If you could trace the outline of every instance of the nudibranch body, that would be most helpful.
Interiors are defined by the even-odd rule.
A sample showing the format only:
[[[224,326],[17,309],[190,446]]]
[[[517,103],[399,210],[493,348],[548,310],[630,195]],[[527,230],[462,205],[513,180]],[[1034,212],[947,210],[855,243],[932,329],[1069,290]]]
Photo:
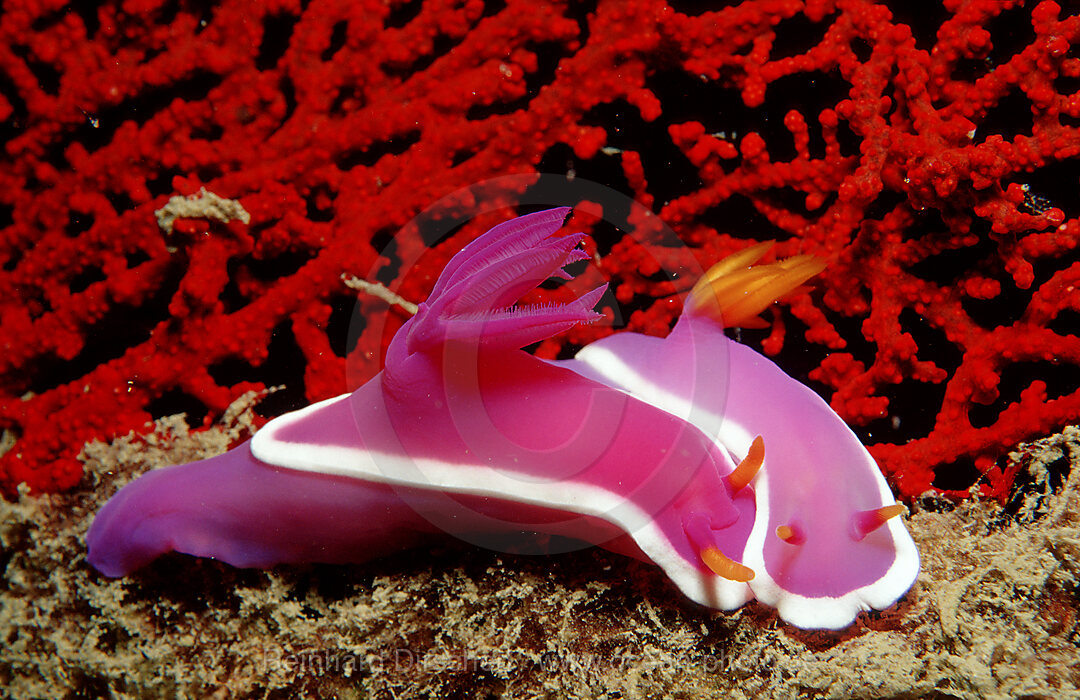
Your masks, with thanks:
[[[559,209],[529,215],[497,226],[451,259],[428,299],[390,342],[384,370],[355,392],[324,401],[269,422],[253,439],[216,458],[151,472],[123,488],[100,512],[88,533],[89,561],[107,575],[124,575],[168,550],[213,557],[241,567],[303,561],[358,561],[416,543],[441,531],[476,540],[517,532],[551,533],[592,542],[658,563],[687,596],[710,606],[731,610],[751,599],[747,570],[738,563],[754,523],[754,489],[729,478],[737,470],[728,453],[688,422],[627,393],[525,353],[519,347],[600,317],[593,309],[604,286],[562,306],[513,307],[522,295],[583,256],[581,235],[554,237],[569,210]]]
[[[622,333],[591,345],[570,362],[545,362],[519,348],[600,316],[594,310],[604,286],[561,306],[515,307],[522,295],[586,255],[578,247],[583,235],[555,237],[569,209],[554,209],[506,222],[473,241],[449,262],[430,295],[390,342],[384,370],[358,390],[271,420],[253,439],[218,457],[150,472],[123,488],[99,513],[88,534],[89,561],[106,575],[124,575],[169,550],[217,558],[236,566],[268,566],[280,563],[362,561],[448,533],[482,544],[535,532],[575,538],[656,563],[693,601],[729,610],[756,596],[778,607],[783,618],[803,627],[836,627],[849,623],[858,609],[890,605],[910,585],[918,558],[899,520],[879,511],[892,498],[868,454],[823,402],[762,357],[726,338],[716,320],[719,276],[690,297],[692,304],[667,340]],[[823,431],[818,437],[804,435],[802,422],[809,422]],[[789,406],[767,406],[765,401],[795,402]]]

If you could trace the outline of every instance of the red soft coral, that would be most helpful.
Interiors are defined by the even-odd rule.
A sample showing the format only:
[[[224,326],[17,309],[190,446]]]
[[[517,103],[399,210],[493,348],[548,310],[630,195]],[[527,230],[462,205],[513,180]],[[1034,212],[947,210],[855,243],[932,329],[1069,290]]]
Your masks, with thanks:
[[[959,495],[981,472],[983,492],[1004,497],[1014,477],[993,465],[1009,446],[1080,417],[1080,348],[1076,210],[1080,60],[1074,56],[1080,21],[1053,2],[958,0],[902,18],[903,4],[858,0],[753,0],[692,15],[657,0],[601,0],[587,13],[580,4],[531,0],[394,2],[229,0],[211,5],[142,0],[83,6],[12,0],[0,17],[0,136],[6,148],[0,175],[0,420],[13,446],[0,459],[0,488],[10,494],[21,480],[42,491],[69,488],[80,478],[76,453],[84,440],[142,428],[150,417],[182,408],[209,420],[249,386],[285,383],[274,411],[346,390],[345,355],[370,373],[401,314],[374,297],[361,297],[361,317],[391,316],[347,338],[353,300],[342,273],[381,279],[407,298],[422,299],[450,253],[493,218],[465,227],[430,251],[420,230],[401,227],[437,198],[499,174],[559,171],[605,182],[656,210],[689,247],[663,248],[658,228],[634,214],[621,224],[634,235],[600,242],[599,265],[636,330],[664,333],[690,280],[662,275],[693,256],[704,266],[756,238],[777,238],[776,255],[812,252],[831,262],[811,293],[797,296],[757,340],[795,375],[817,381],[838,412],[859,428],[903,497],[936,485]],[[251,219],[180,218],[169,235],[155,224],[154,213],[174,195],[193,195],[203,188],[241,203]],[[548,356],[609,331],[590,326],[537,349]],[[575,220],[591,231],[597,217],[580,213]]]

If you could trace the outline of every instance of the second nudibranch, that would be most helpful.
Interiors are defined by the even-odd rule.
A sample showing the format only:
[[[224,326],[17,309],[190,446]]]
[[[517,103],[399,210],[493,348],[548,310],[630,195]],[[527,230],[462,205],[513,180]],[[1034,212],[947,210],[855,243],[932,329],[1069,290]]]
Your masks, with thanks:
[[[772,244],[763,242],[738,253],[713,266],[691,291],[681,316],[669,336],[663,339],[629,332],[616,334],[587,345],[565,366],[622,390],[695,424],[738,459],[751,456],[763,466],[751,482],[756,492],[756,519],[741,562],[756,574],[749,586],[761,602],[776,607],[784,620],[804,628],[840,628],[850,624],[861,610],[887,608],[912,586],[920,567],[916,546],[898,515],[904,510],[895,500],[875,461],[846,423],[812,390],[788,376],[774,362],[723,334],[724,326],[763,326],[757,315],[773,302],[793,292],[825,266],[820,260],[806,254],[767,265],[755,265]]]

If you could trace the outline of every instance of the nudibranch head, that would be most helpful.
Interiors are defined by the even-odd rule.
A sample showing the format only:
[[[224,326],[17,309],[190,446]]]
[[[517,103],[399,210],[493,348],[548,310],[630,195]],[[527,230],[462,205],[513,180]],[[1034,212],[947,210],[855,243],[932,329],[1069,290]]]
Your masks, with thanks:
[[[801,627],[838,628],[848,625],[860,610],[887,608],[909,589],[919,569],[917,551],[899,516],[901,511],[874,460],[850,431],[812,391],[795,383],[769,363],[737,348],[733,353],[733,365],[757,369],[756,385],[765,397],[782,388],[799,408],[769,411],[783,428],[776,430],[764,429],[766,444],[765,464],[755,483],[759,516],[747,545],[745,562],[760,572],[753,591],[761,601],[776,607],[784,619]],[[762,415],[753,402],[734,397],[731,410],[748,419]],[[796,435],[784,436],[783,429],[797,431]]]
[[[824,262],[806,254],[766,265],[755,265],[772,244],[762,243],[731,256],[710,269],[694,287],[671,334],[665,340],[625,332],[586,346],[568,365],[583,374],[611,384],[699,426],[736,459],[760,464],[747,481],[755,490],[756,519],[740,564],[755,572],[747,581],[758,600],[776,607],[785,621],[806,628],[837,628],[849,625],[860,610],[887,608],[910,588],[920,568],[917,551],[899,516],[901,511],[875,462],[853,432],[816,393],[791,378],[762,355],[726,337],[724,325],[757,326],[756,315],[779,298],[798,292],[806,281],[824,267]],[[701,356],[726,358],[726,363],[704,387],[700,376],[687,379],[682,369]],[[739,470],[727,477],[729,481],[744,482]]]

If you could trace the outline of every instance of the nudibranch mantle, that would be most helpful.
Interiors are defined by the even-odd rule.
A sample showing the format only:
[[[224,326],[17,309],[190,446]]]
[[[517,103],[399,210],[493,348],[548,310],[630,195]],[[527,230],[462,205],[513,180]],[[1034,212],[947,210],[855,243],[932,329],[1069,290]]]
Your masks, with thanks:
[[[168,550],[213,557],[237,566],[268,566],[280,563],[362,561],[448,533],[483,545],[489,537],[542,533],[573,537],[658,564],[688,598],[715,608],[732,609],[755,597],[776,606],[784,619],[803,627],[841,627],[861,609],[886,607],[906,591],[918,570],[918,556],[894,509],[887,486],[864,447],[822,401],[755,352],[727,339],[718,320],[721,306],[730,317],[747,319],[819,269],[805,259],[776,263],[782,282],[752,280],[751,304],[714,304],[729,278],[738,281],[746,256],[739,254],[712,269],[694,291],[680,321],[666,340],[623,332],[592,344],[568,362],[543,362],[519,348],[600,316],[592,310],[605,290],[602,286],[565,305],[515,307],[521,296],[552,276],[568,278],[563,266],[587,257],[579,247],[583,234],[556,237],[569,208],[528,214],[495,227],[451,258],[429,297],[391,340],[384,370],[358,390],[271,420],[253,439],[218,457],[154,471],[125,486],[98,514],[87,537],[89,562],[108,576],[125,575]],[[823,433],[809,437],[799,424],[811,414]]]
[[[515,392],[476,392],[477,405],[463,393],[455,400],[433,370],[425,386],[425,401],[386,390],[386,382],[370,382],[356,392],[316,404],[271,421],[251,441],[251,454],[269,464],[386,484],[398,489],[430,490],[488,501],[467,508],[450,498],[422,514],[441,529],[468,540],[484,541],[479,530],[491,533],[524,529],[578,538],[657,563],[690,599],[721,609],[734,609],[753,597],[747,584],[714,576],[701,562],[699,548],[686,536],[684,521],[694,512],[709,514],[712,543],[733,558],[741,556],[753,522],[754,504],[752,488],[730,496],[721,477],[735,468],[725,453],[684,422],[632,397],[521,353],[521,358],[480,361],[479,385],[514,386]],[[538,405],[522,421],[522,401]],[[482,367],[514,378],[488,376]],[[522,505],[535,507],[523,521]],[[648,462],[649,469],[626,468]]]

